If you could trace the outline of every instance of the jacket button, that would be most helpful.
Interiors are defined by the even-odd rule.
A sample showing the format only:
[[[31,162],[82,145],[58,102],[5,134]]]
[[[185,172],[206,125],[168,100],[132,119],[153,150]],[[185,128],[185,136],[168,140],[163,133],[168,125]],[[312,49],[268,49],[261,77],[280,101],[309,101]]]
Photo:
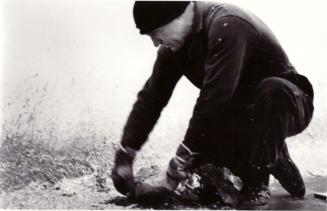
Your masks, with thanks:
[[[222,25],[225,27],[227,27],[228,23],[227,22]]]
[[[222,40],[222,38],[218,38],[218,42],[221,42]]]

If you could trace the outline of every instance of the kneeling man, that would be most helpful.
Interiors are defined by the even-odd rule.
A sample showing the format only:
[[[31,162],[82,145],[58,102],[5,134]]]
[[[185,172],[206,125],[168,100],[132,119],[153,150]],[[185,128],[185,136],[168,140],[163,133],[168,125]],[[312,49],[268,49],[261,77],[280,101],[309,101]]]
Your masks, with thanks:
[[[295,70],[277,39],[268,27],[256,16],[235,6],[227,4],[187,1],[176,2],[170,1],[164,2],[136,1],[134,7],[133,13],[136,26],[141,33],[150,37],[154,45],[159,47],[152,74],[138,95],[125,127],[121,142],[121,147],[117,152],[112,176],[116,189],[126,195],[132,196],[135,192],[132,167],[135,154],[141,148],[158,119],[162,110],[166,106],[179,79],[184,76],[188,79],[200,90],[189,125],[184,138],[177,150],[176,155],[170,162],[167,172],[170,191],[174,189],[196,163],[212,163],[227,167],[243,180],[244,186],[242,190],[243,202],[258,205],[267,204],[270,196],[268,186],[271,173],[291,195],[300,197],[305,194],[305,186],[299,170],[289,156],[285,138],[302,132],[308,125],[313,115],[313,89],[308,79]]]

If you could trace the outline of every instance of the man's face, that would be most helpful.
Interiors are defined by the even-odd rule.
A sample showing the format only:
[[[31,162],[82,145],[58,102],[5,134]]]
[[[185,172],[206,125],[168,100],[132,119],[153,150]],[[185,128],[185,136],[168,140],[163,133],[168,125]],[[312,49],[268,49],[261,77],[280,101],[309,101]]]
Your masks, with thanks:
[[[158,28],[154,30],[148,34],[151,38],[153,42],[154,46],[159,47],[157,46],[162,45],[170,49],[174,52],[178,50],[183,46],[188,34],[191,30],[190,26],[185,25],[182,19],[177,18],[168,24]]]

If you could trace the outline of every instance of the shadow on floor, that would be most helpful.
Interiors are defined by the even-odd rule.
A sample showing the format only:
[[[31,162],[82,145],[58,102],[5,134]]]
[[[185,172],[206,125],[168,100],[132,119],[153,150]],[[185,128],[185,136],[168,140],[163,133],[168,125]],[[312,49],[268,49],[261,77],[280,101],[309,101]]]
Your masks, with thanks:
[[[301,199],[290,197],[288,193],[277,183],[273,185],[271,202],[268,209],[275,210],[327,210],[327,205],[325,200],[319,199],[314,197],[314,193],[319,192],[327,192],[327,177],[313,177],[305,179],[306,189],[306,193],[305,197]]]

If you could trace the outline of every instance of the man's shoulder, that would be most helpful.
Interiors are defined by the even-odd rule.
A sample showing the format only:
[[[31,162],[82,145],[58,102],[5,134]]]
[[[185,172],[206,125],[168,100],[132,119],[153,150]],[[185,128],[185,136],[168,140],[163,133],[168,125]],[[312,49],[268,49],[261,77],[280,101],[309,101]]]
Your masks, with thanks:
[[[241,16],[240,17],[244,15],[244,13],[247,13],[249,11],[246,11],[242,8],[233,4],[229,3],[225,3],[208,1],[199,1],[195,2],[196,7],[204,13],[204,15],[213,15],[216,17],[222,17],[230,15],[239,16]]]
[[[263,22],[255,15],[251,12],[245,9],[233,4],[227,3],[212,2],[208,1],[210,2],[197,2],[197,6],[202,13],[204,18],[203,21],[204,27],[208,29],[213,26],[215,22],[222,20],[220,19],[232,18],[242,20],[242,22],[245,22],[251,27],[257,31],[260,31],[263,27]]]

